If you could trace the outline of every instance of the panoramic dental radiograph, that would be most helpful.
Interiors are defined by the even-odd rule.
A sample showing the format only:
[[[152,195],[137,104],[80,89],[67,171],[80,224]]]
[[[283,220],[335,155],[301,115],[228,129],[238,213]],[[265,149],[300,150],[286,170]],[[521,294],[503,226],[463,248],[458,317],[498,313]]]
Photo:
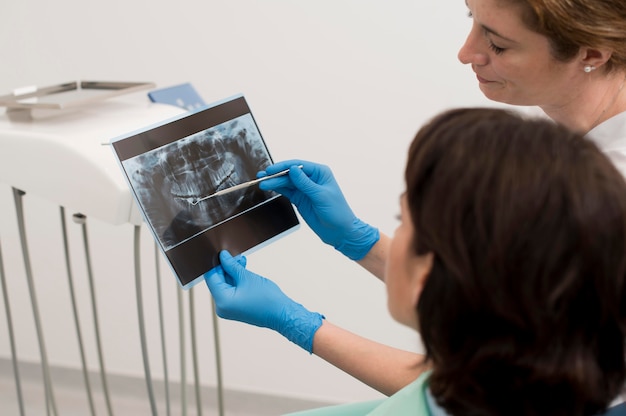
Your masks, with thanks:
[[[255,178],[257,172],[270,164],[271,160],[251,115],[246,114],[232,120],[123,161],[138,198],[151,222],[165,251],[176,246],[196,235],[254,207],[267,199],[268,193],[260,190],[255,186],[210,198],[205,198],[216,192]]]

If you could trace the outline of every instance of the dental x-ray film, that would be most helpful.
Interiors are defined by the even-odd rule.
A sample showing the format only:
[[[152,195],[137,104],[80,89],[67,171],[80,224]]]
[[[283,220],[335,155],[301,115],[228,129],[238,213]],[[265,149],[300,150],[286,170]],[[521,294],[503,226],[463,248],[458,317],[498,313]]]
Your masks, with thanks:
[[[256,174],[272,163],[269,152],[244,97],[240,95],[211,105],[200,111],[185,114],[175,119],[112,140],[111,145],[144,218],[182,288],[187,289],[202,280],[203,274],[219,265],[218,253],[225,248],[234,255],[250,253],[296,229],[300,223],[289,201],[279,194],[260,190],[257,185],[210,198],[205,198],[216,192],[256,178]]]

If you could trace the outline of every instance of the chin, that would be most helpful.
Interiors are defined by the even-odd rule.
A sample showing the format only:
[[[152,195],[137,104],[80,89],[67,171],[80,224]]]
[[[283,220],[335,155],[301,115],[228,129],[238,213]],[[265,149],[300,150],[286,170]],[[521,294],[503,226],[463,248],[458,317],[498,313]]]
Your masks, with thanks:
[[[530,106],[537,105],[536,103],[523,97],[516,96],[506,89],[502,88],[494,89],[496,88],[490,88],[481,84],[480,89],[484,96],[491,101],[504,104],[516,106]]]
[[[509,96],[507,96],[503,94],[499,94],[491,92],[487,92],[483,91],[484,96],[491,101],[504,104],[511,105],[525,105],[527,104],[522,104],[521,101],[515,99]]]

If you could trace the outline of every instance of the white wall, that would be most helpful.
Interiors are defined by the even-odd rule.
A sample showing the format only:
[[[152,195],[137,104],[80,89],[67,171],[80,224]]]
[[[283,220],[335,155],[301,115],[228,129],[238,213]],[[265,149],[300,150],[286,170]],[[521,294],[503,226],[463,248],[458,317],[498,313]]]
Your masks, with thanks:
[[[439,111],[452,106],[488,104],[478,90],[472,71],[458,62],[455,56],[471,25],[463,1],[369,0],[262,1],[246,0],[195,0],[165,1],[3,0],[0,4],[0,94],[25,85],[46,85],[79,79],[98,80],[151,81],[162,87],[190,81],[208,102],[238,93],[245,94],[275,160],[298,157],[330,164],[356,214],[390,234],[395,226],[406,148],[420,124]],[[322,244],[306,227],[249,257],[249,268],[276,281],[293,298],[352,331],[403,348],[420,350],[417,335],[388,318],[384,285]],[[221,320],[225,383],[230,388],[336,401],[365,400],[379,395],[270,331]],[[89,223],[108,370],[113,372],[141,375],[142,367],[138,340],[132,269],[132,227],[112,226],[94,221]],[[51,363],[79,367],[59,230],[58,206],[27,194],[27,215],[33,262]],[[10,184],[0,186],[0,234],[16,327],[20,360],[39,360],[18,240]],[[194,290],[198,311],[202,381],[213,385],[214,372],[209,293],[203,285]],[[154,375],[161,375],[156,327],[155,293],[148,288],[146,294]],[[70,223],[78,290],[86,291],[79,228]],[[169,351],[176,354],[178,346],[175,310],[176,291],[173,281],[165,299],[172,313],[168,314]],[[4,308],[0,308],[0,357],[10,357]],[[150,235],[144,233],[147,279],[152,276]],[[80,300],[86,338],[91,339],[88,302]],[[89,366],[96,367],[93,343],[89,341]],[[164,279],[174,280],[164,266]],[[177,368],[169,371],[178,378]]]

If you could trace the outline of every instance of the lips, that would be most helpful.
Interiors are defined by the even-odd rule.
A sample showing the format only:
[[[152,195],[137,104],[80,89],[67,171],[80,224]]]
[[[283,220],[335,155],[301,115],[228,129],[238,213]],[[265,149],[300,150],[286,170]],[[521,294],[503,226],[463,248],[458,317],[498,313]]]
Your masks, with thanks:
[[[472,65],[472,69],[475,74],[477,79],[479,82],[480,83],[487,83],[494,82],[490,80],[486,78],[485,78],[479,74],[474,65]]]
[[[477,80],[481,83],[489,83],[494,81],[491,81],[480,76],[481,75],[476,74],[476,76]]]

